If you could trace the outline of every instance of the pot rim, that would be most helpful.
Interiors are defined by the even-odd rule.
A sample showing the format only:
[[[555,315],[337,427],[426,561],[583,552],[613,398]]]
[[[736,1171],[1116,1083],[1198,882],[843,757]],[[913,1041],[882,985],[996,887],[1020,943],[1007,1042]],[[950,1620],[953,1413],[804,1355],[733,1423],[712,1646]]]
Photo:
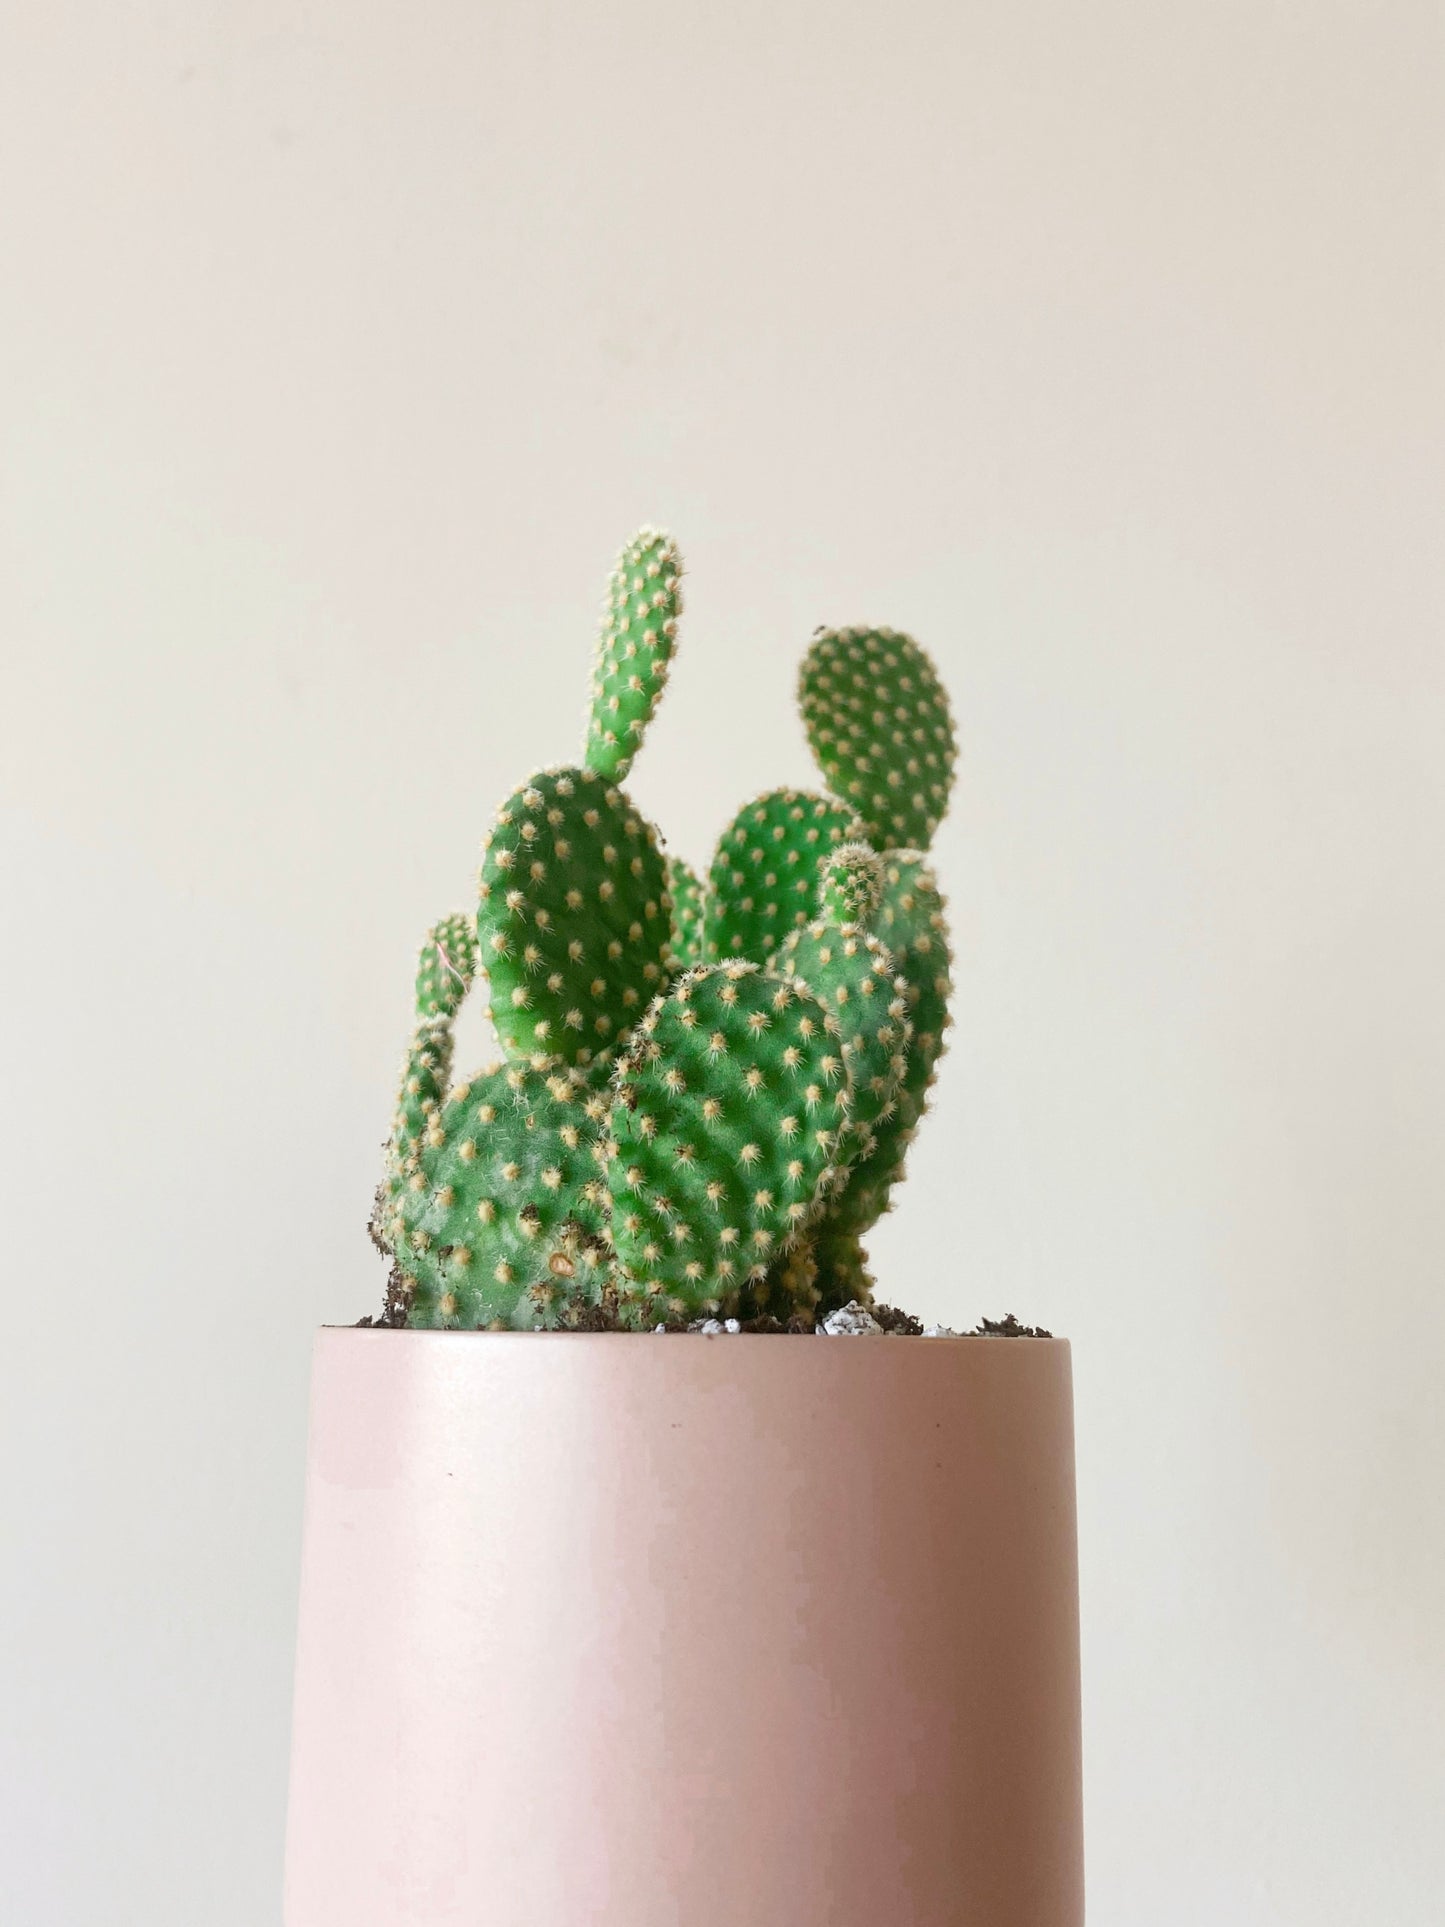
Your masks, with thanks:
[[[630,1343],[660,1335],[655,1332],[606,1331],[600,1332],[555,1330],[540,1331],[469,1329],[433,1329],[372,1325],[322,1323],[313,1329],[319,1334],[353,1334],[360,1339],[383,1334],[393,1339],[449,1342],[487,1340],[496,1341],[563,1342],[569,1345]],[[862,1340],[870,1346],[879,1338],[905,1338],[931,1347],[978,1343],[1006,1343],[1041,1348],[1070,1347],[1071,1341],[1066,1335],[1030,1336],[983,1332],[953,1333],[926,1338],[921,1334],[890,1333],[850,1334],[728,1332],[708,1333],[683,1331],[662,1333],[671,1340],[687,1339],[707,1343],[741,1341],[774,1344],[779,1338],[796,1340],[824,1335],[839,1343]]]

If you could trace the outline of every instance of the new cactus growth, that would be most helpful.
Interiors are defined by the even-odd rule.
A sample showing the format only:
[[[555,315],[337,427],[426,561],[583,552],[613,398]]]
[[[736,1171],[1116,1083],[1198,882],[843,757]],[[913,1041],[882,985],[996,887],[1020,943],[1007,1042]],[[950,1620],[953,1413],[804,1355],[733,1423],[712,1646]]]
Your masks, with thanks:
[[[373,1230],[394,1259],[387,1316],[414,1326],[477,1328],[653,1327],[716,1314],[801,1321],[872,1288],[860,1239],[888,1203],[933,1078],[946,1027],[949,959],[942,903],[922,853],[945,807],[955,754],[946,698],[919,645],[888,630],[820,631],[806,656],[800,695],[805,725],[833,795],[779,788],[745,805],[722,835],[705,887],[620,789],[665,684],[681,608],[681,560],[669,536],[645,529],[624,548],[609,588],[582,766],[539,769],[504,801],[483,850],[476,915],[447,917],[430,932],[418,962],[414,1022]],[[453,1021],[474,980],[485,981],[505,1061],[453,1085]]]
[[[430,934],[419,956],[415,989],[417,1017],[455,1017],[470,987],[477,967],[477,939],[473,920],[459,913],[442,920]]]
[[[435,1118],[448,1083],[452,1061],[454,1018],[472,983],[476,966],[476,938],[471,920],[458,914],[443,919],[429,934],[419,955],[415,988],[415,1027],[409,1048],[390,1144],[383,1196],[391,1216],[406,1178],[411,1174],[425,1133],[435,1128]]]
[[[842,844],[825,860],[819,885],[818,902],[819,918],[823,923],[867,927],[882,904],[885,872],[883,861],[865,842]]]

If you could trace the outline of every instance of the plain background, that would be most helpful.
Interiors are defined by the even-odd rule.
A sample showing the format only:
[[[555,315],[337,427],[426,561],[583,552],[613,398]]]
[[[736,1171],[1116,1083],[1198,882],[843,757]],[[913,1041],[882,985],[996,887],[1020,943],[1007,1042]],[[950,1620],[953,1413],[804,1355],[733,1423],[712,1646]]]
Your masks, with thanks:
[[[597,605],[615,546],[644,519],[674,530],[691,569],[683,645],[634,793],[696,864],[746,795],[812,773],[791,700],[796,661],[815,623],[873,619],[911,629],[937,654],[957,706],[964,758],[937,864],[956,913],[958,1027],[910,1180],[874,1249],[889,1296],[958,1324],[1011,1308],[1074,1338],[1078,1389],[1091,1918],[1102,1927],[1425,1927],[1445,1894],[1445,1057],[1442,107],[1441,17],[1431,4],[658,5],[11,1],[0,62],[0,644],[3,666],[3,1583],[0,1600],[0,1917],[28,1927],[268,1927],[277,1917],[309,1330],[377,1307],[383,1272],[362,1231],[407,1025],[411,954],[429,920],[466,902],[491,808],[531,766],[575,755]]]

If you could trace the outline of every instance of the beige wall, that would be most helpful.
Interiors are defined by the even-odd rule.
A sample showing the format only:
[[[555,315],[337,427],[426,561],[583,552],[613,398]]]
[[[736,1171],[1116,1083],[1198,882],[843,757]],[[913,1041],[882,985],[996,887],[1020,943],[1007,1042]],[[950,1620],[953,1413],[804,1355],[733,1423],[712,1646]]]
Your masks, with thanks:
[[[692,570],[683,655],[635,790],[695,861],[745,793],[811,769],[790,706],[794,662],[817,621],[891,620],[940,656],[963,728],[963,774],[938,861],[957,911],[959,1026],[911,1183],[877,1245],[890,1295],[958,1323],[1011,1308],[1073,1335],[1078,1369],[1092,1917],[1104,1927],[1427,1927],[1444,1891],[1445,1101],[1442,710],[1442,63],[1437,10],[1423,4],[768,5],[11,3],[0,61],[0,832],[3,836],[4,1564],[0,1595],[0,1917],[31,1927],[252,1927],[275,1920],[308,1328],[374,1307],[382,1275],[361,1231],[405,1026],[411,948],[432,916],[464,901],[491,805],[531,765],[573,753],[597,595],[614,545],[644,517],[675,529]]]

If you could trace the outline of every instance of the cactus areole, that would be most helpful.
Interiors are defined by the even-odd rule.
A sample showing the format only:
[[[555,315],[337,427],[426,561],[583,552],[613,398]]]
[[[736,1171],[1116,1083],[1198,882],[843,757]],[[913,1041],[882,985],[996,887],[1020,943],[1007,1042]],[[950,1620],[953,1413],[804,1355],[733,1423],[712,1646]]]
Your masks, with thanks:
[[[925,1107],[949,1025],[950,952],[943,902],[924,853],[946,809],[957,755],[952,720],[936,668],[914,639],[883,627],[820,629],[802,662],[798,702],[824,787],[772,790],[736,811],[703,879],[667,846],[622,787],[667,682],[683,606],[681,557],[670,536],[644,528],[623,548],[609,582],[580,764],[538,768],[503,801],[483,848],[475,912],[447,915],[428,934],[417,969],[414,1021],[372,1231],[393,1262],[383,1322],[415,1328],[656,1331],[720,1317],[761,1329],[810,1330],[844,1304],[870,1305],[875,1290],[862,1240],[888,1204]],[[470,1076],[454,1077],[453,1027],[464,997],[484,982],[504,1060]]]

